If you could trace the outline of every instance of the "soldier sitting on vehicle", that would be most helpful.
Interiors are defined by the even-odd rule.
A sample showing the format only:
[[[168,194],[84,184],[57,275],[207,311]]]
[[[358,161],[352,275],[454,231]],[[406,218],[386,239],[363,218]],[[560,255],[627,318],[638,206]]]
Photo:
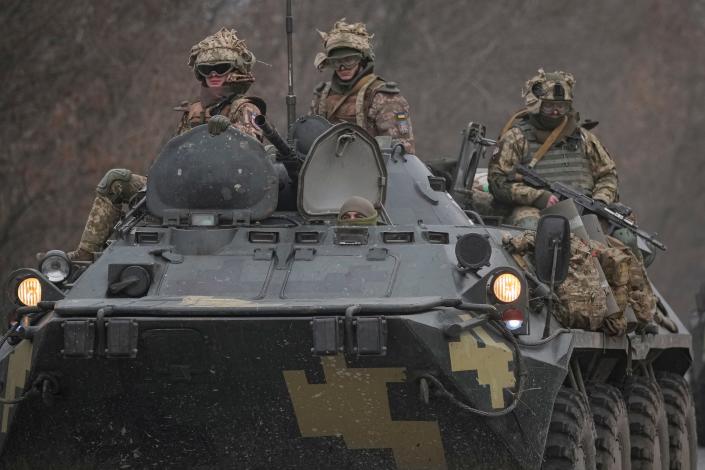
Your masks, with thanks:
[[[371,202],[365,198],[357,196],[352,196],[343,203],[339,211],[337,222],[338,225],[376,225],[378,217],[378,213]]]
[[[593,133],[579,125],[579,116],[572,106],[575,79],[571,74],[563,72],[545,73],[541,68],[538,75],[528,80],[522,92],[527,106],[512,117],[503,130],[495,153],[492,157],[488,169],[489,190],[497,200],[514,207],[508,221],[510,224],[535,230],[539,217],[539,211],[558,202],[558,198],[549,192],[536,189],[523,183],[515,168],[520,164],[528,165],[541,175],[553,181],[560,181],[605,203],[615,202],[618,197],[618,181],[616,165],[604,147]]]
[[[512,207],[507,223],[525,228],[535,229],[542,210],[557,203],[559,199],[548,191],[534,188],[524,183],[516,170],[517,165],[525,165],[547,180],[565,184],[605,204],[617,203],[619,197],[617,172],[615,163],[603,145],[591,131],[580,125],[579,114],[573,109],[573,91],[576,81],[572,74],[560,71],[548,73],[539,68],[539,74],[527,81],[523,89],[526,107],[515,114],[505,126],[497,143],[497,148],[488,165],[489,190],[496,201]],[[618,229],[610,234],[629,247],[641,261],[642,256],[633,233],[626,229]]]
[[[371,42],[373,36],[368,33],[363,23],[347,24],[344,18],[335,23],[329,33],[319,32],[323,40],[325,52],[318,53],[315,59],[315,66],[320,71],[328,67],[334,71],[330,81],[320,83],[315,87],[310,113],[324,117],[333,123],[342,122],[354,123],[363,128],[373,136],[390,136],[403,145],[407,153],[415,153],[415,147],[408,102],[401,94],[396,83],[387,81],[374,74],[374,55]]]
[[[253,122],[255,116],[262,113],[263,101],[258,98],[243,96],[255,80],[251,71],[255,61],[253,53],[247,49],[245,42],[237,37],[235,31],[224,28],[215,34],[207,37],[191,48],[188,65],[192,67],[196,78],[202,84],[200,99],[192,103],[185,102],[175,109],[184,113],[176,131],[177,135],[183,134],[195,126],[206,123],[215,115],[225,116],[235,128],[261,141],[261,131]],[[93,259],[93,253],[101,251],[112,230],[122,213],[122,205],[126,203],[146,185],[146,176],[134,174],[129,169],[110,169],[97,186],[96,195],[77,249],[68,253],[70,260],[89,261]]]
[[[527,81],[523,91],[527,106],[513,116],[503,130],[488,167],[489,190],[497,201],[513,207],[507,221],[514,226],[535,230],[542,210],[559,202],[558,197],[547,190],[535,188],[526,183],[516,171],[519,164],[529,168],[543,179],[564,184],[607,205],[618,200],[618,181],[616,165],[604,147],[593,133],[579,125],[579,118],[572,106],[575,79],[571,74],[559,71],[546,74],[541,68],[538,75]],[[622,311],[629,302],[640,322],[647,324],[654,318],[655,298],[648,282],[635,237],[629,229],[614,230],[608,247],[604,246],[595,251],[604,252],[604,265],[614,264],[615,257],[623,257],[628,245],[634,260],[624,265],[629,275],[612,287],[619,299],[617,303]]]

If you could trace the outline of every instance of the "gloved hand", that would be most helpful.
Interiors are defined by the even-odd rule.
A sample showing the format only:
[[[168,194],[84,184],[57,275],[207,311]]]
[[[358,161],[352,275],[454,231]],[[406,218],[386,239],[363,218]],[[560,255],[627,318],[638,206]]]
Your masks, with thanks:
[[[215,136],[220,134],[226,130],[231,124],[229,119],[227,117],[220,115],[216,115],[211,118],[208,123],[208,130],[211,135]]]
[[[544,209],[556,204],[560,202],[559,198],[548,191],[542,191],[542,194],[534,201],[533,205],[539,209]]]

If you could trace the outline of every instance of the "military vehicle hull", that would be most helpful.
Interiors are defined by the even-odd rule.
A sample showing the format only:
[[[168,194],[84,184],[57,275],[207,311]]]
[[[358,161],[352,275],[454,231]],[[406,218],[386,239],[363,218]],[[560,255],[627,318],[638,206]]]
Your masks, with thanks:
[[[328,356],[312,354],[317,323],[333,317],[345,331],[345,316],[255,316],[195,315],[186,308],[169,317],[107,316],[101,328],[94,317],[50,313],[39,327],[33,342],[23,342],[9,361],[25,361],[29,385],[41,375],[54,377],[58,386],[48,397],[32,396],[17,405],[4,405],[3,416],[12,420],[12,434],[3,429],[3,461],[7,468],[36,468],[50,463],[59,468],[145,468],[155,465],[182,468],[539,468],[554,395],[566,375],[565,364],[545,361],[541,347],[524,351],[528,387],[515,411],[503,417],[485,418],[467,412],[443,396],[424,397],[420,378],[429,373],[439,377],[458,400],[488,411],[506,407],[513,399],[515,358],[512,344],[487,325],[451,340],[443,332],[443,327],[463,313],[452,308],[411,315],[359,316],[353,330],[366,321],[386,327],[386,354],[377,356],[349,354],[344,349]],[[123,331],[136,347],[132,357],[114,357],[111,326],[125,322],[132,326]],[[93,332],[104,352],[70,349]],[[567,359],[571,341],[567,335],[547,347]],[[17,387],[9,397],[22,396],[22,387]]]

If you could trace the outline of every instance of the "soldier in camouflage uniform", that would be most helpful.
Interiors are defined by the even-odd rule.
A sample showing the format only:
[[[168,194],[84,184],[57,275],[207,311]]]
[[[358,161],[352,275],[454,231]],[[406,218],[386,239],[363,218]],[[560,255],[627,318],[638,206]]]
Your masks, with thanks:
[[[310,112],[315,115],[321,115],[333,123],[342,122],[354,123],[363,128],[373,136],[388,136],[402,144],[407,153],[416,153],[408,103],[401,93],[395,82],[388,82],[374,74],[374,55],[371,42],[373,36],[368,33],[363,23],[347,24],[344,18],[335,23],[333,27],[328,33],[320,32],[325,52],[318,53],[315,59],[315,66],[320,71],[327,67],[334,70],[330,81],[320,83],[315,89]]]
[[[202,86],[200,99],[191,103],[185,102],[175,109],[183,114],[176,131],[177,135],[183,134],[195,126],[206,123],[214,116],[219,115],[227,117],[233,127],[262,141],[261,131],[254,125],[253,120],[256,115],[264,113],[264,102],[259,98],[243,96],[255,80],[251,70],[255,61],[255,57],[233,30],[222,29],[192,47],[188,63]],[[101,251],[112,230],[122,213],[122,206],[146,185],[146,177],[135,174],[127,169],[110,169],[97,186],[95,198],[77,250],[68,253],[69,258],[76,260],[92,260],[94,252]]]
[[[535,229],[539,218],[539,211],[558,202],[556,197],[547,191],[534,188],[523,183],[516,171],[517,164],[527,165],[547,179],[564,183],[607,204],[616,202],[618,198],[618,178],[615,164],[605,148],[593,133],[579,125],[579,116],[572,108],[574,79],[571,74],[563,72],[546,73],[539,69],[539,74],[528,81],[523,90],[527,108],[514,115],[503,131],[488,168],[488,176],[490,191],[497,200],[514,207],[507,222],[521,227]]]

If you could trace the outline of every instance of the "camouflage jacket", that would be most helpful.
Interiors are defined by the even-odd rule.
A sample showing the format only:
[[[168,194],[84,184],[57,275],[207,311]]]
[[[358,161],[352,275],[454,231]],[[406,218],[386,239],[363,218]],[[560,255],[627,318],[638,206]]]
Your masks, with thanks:
[[[488,178],[490,191],[498,201],[513,205],[520,205],[533,206],[543,209],[550,194],[546,191],[534,188],[517,180],[515,168],[520,162],[527,151],[529,144],[525,135],[519,127],[512,127],[501,136],[498,142],[497,149],[493,155],[488,166]],[[579,126],[570,137],[579,140],[579,151],[587,158],[594,183],[592,190],[592,197],[608,203],[615,202],[618,198],[618,179],[616,165],[604,147],[593,133]],[[561,139],[553,145],[558,145],[565,140]]]
[[[257,98],[241,97],[234,100],[230,103],[218,104],[205,108],[199,100],[193,103],[183,102],[181,106],[174,108],[175,110],[184,112],[176,131],[176,135],[180,135],[194,127],[201,124],[207,123],[213,115],[223,115],[228,117],[234,127],[246,134],[255,138],[261,142],[262,140],[262,132],[253,122],[256,115],[263,113],[257,103],[262,101]]]
[[[361,78],[353,88],[347,94],[337,94],[332,91],[330,82],[321,82],[314,90],[314,97],[311,104],[310,114],[321,115],[333,123],[344,122],[354,123],[365,129],[373,136],[383,136],[387,135],[400,142],[408,153],[415,153],[415,144],[411,122],[408,102],[400,93],[398,86],[392,82],[387,82],[373,74]]]

